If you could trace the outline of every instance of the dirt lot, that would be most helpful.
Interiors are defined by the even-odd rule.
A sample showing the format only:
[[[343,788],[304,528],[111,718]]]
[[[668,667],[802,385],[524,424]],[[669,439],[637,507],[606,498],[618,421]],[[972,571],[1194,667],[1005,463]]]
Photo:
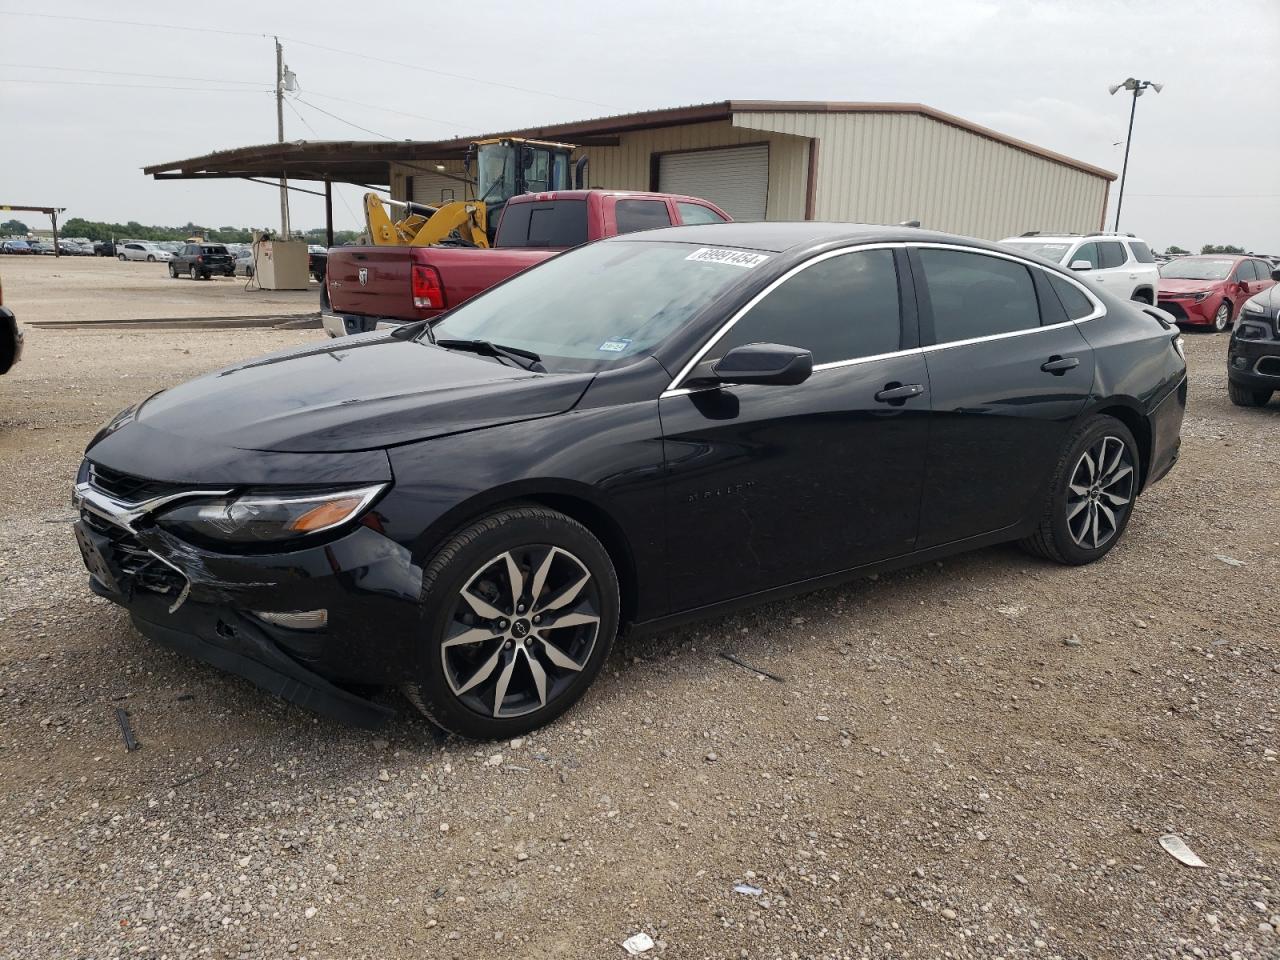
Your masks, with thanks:
[[[0,269],[7,300],[28,321],[84,321],[206,317],[288,316],[318,311],[319,284],[312,282],[308,290],[290,291],[246,290],[246,277],[214,278],[204,282],[170,278],[167,264],[94,257],[7,256],[0,258]]]
[[[343,729],[142,640],[119,610],[90,596],[69,529],[68,489],[86,439],[107,415],[134,399],[223,363],[319,336],[315,331],[134,332],[36,329],[26,359],[0,389],[0,957],[623,958],[620,941],[641,930],[658,942],[654,953],[676,958],[1029,957],[1276,957],[1280,915],[1280,617],[1275,583],[1280,582],[1280,401],[1254,412],[1229,405],[1224,378],[1225,336],[1190,335],[1191,398],[1182,463],[1141,500],[1124,542],[1100,565],[1070,570],[1033,560],[1012,548],[992,549],[617,647],[609,668],[577,710],[525,741],[487,746],[438,738],[409,714],[378,735]],[[70,310],[82,291],[42,303],[4,262],[8,298],[27,319]],[[1202,871],[1179,866],[1156,842],[1165,831],[1177,831],[1209,865]],[[125,753],[114,708],[128,709],[142,747]],[[720,659],[725,649],[786,679],[777,684]],[[146,272],[148,264],[88,263],[82,269]]]

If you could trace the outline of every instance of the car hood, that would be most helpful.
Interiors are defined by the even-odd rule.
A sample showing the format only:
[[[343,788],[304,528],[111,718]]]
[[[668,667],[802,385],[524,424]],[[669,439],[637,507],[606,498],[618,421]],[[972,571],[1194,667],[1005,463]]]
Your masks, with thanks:
[[[1166,278],[1161,277],[1159,281],[1159,293],[1183,293],[1206,292],[1213,290],[1220,285],[1222,281],[1217,281],[1197,279],[1188,279]]]
[[[437,348],[424,341],[398,340],[379,333],[278,353],[206,375],[153,397],[138,410],[135,423],[152,431],[225,448],[281,452],[331,452],[372,450],[449,434],[561,413],[575,406],[594,374],[537,374],[471,354]]]

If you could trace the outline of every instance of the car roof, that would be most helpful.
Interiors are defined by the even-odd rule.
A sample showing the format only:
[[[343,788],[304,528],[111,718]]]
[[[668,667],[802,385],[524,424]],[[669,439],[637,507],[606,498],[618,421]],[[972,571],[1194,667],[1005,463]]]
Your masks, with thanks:
[[[755,221],[669,227],[620,235],[604,242],[635,241],[662,241],[737,247],[778,253],[812,247],[872,243],[896,243],[913,242],[954,243],[1005,253],[998,245],[979,239],[909,227],[837,222],[805,221]]]
[[[1001,239],[1000,243],[1019,242],[1029,243],[1048,242],[1057,242],[1070,243],[1078,241],[1084,241],[1095,242],[1105,240],[1145,243],[1142,238],[1126,234],[1104,233],[1095,233],[1091,234],[1040,234],[1012,236]]]
[[[517,195],[508,200],[508,204],[514,204],[571,199],[586,199],[592,196],[609,196],[627,198],[652,199],[672,199],[682,202],[689,201],[704,205],[714,206],[713,202],[699,197],[669,193],[642,191],[607,189],[583,189],[575,190],[547,191]]]

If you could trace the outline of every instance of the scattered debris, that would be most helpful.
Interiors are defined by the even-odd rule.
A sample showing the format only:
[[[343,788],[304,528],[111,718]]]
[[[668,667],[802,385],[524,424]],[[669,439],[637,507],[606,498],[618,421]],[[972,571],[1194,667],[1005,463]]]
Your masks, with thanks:
[[[654,942],[650,936],[644,932],[640,932],[625,940],[622,945],[629,955],[636,956],[640,955],[654,948]]]
[[[175,699],[177,702],[191,701],[195,699],[195,695],[191,693],[183,693],[178,695]]]
[[[115,710],[116,718],[120,726],[125,746],[127,752],[131,752],[139,749],[140,745],[131,727],[128,711],[118,706]]]
[[[1245,565],[1245,562],[1230,556],[1217,554],[1219,555],[1214,555],[1216,559],[1228,565],[1237,567]]]
[[[727,651],[723,651],[719,654],[722,658],[756,674],[780,683],[786,683],[785,678],[756,667],[744,661],[734,654]]]
[[[740,883],[734,886],[734,892],[744,895],[751,896],[760,896],[763,892],[762,888],[745,883]]]
[[[1193,852],[1182,838],[1176,834],[1164,834],[1159,839],[1159,843],[1164,850],[1184,865],[1193,868],[1205,868],[1206,864],[1200,857]]]
[[[1010,604],[1008,605],[998,606],[994,609],[1000,613],[1013,618],[1017,617],[1026,611],[1027,607],[1025,604]]]
[[[1078,634],[1072,634],[1063,640],[1063,645],[1070,647],[1080,647],[1082,642]]]

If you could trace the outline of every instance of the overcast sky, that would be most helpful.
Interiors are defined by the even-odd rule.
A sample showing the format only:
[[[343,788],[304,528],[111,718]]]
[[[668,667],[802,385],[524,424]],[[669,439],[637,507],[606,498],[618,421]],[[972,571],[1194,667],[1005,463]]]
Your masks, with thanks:
[[[0,1],[0,202],[66,206],[68,217],[164,224],[269,225],[278,223],[278,194],[265,186],[236,182],[154,182],[141,175],[142,166],[275,139],[274,54],[270,33],[279,33],[302,90],[286,112],[286,139],[371,139],[344,119],[389,138],[431,139],[723,99],[797,99],[920,102],[1119,173],[1130,101],[1106,87],[1131,75],[1167,84],[1139,100],[1122,226],[1157,246],[1236,242],[1256,251],[1280,252],[1280,0],[1126,2],[1122,0],[874,0],[732,0],[649,0],[644,4],[559,0],[555,3],[323,0],[183,5],[99,0]],[[359,228],[360,188],[348,188],[334,205],[337,228]],[[323,225],[322,200],[294,194],[294,227]],[[368,56],[403,61],[438,72],[376,62]],[[145,22],[146,26],[22,15]],[[176,30],[155,26],[198,22],[209,28]]]

